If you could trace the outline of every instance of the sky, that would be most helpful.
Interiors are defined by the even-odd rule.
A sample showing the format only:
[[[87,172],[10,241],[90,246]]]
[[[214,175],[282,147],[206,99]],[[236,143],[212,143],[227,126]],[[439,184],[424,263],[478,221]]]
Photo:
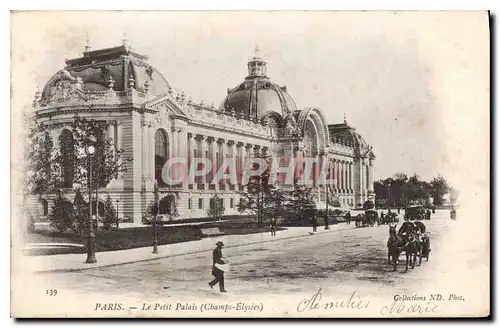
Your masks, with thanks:
[[[11,49],[12,57],[12,110],[14,114],[31,103],[37,86],[42,87],[57,70],[64,68],[65,59],[80,57],[84,49],[87,35],[93,50],[120,45],[125,34],[134,51],[148,56],[150,64],[160,71],[174,89],[183,91],[194,100],[219,106],[229,89],[241,82],[246,75],[246,64],[257,44],[268,63],[267,74],[274,82],[285,86],[300,108],[317,106],[323,111],[328,123],[340,123],[346,117],[348,123],[364,136],[376,155],[375,180],[402,172],[429,180],[440,173],[456,187],[474,181],[484,184],[489,174],[489,40],[487,14],[483,12],[268,12],[263,11],[245,12],[89,12],[20,12],[12,15]]]

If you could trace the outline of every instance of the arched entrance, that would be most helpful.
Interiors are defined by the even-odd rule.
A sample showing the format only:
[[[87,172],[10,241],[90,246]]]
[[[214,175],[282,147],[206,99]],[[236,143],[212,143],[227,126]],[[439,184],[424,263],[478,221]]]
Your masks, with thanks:
[[[168,135],[164,129],[158,129],[155,135],[155,178],[159,186],[163,186],[166,185],[162,178],[162,170],[163,166],[167,161],[169,157],[169,146]]]
[[[160,199],[159,204],[159,214],[169,215],[169,216],[177,214],[176,213],[176,199],[175,195],[171,194]]]
[[[74,140],[73,133],[67,129],[63,129],[59,137],[60,149],[62,156],[62,162],[63,188],[73,188],[74,168],[74,161],[73,163],[75,149],[74,144]]]

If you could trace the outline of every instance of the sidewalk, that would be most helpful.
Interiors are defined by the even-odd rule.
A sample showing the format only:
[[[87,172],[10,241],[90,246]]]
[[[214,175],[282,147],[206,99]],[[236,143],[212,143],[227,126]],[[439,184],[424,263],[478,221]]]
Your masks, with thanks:
[[[244,235],[231,235],[215,237],[208,237],[201,240],[158,246],[158,254],[152,254],[152,246],[125,250],[102,252],[96,252],[97,263],[85,263],[86,258],[86,254],[70,254],[43,256],[22,256],[19,260],[20,269],[24,272],[38,273],[49,272],[63,272],[78,271],[95,268],[109,267],[119,265],[138,262],[154,260],[171,257],[199,253],[213,250],[217,241],[223,241],[227,248],[237,247],[247,245],[270,242],[285,239],[311,237],[312,227],[288,227],[287,230],[277,231],[276,236],[271,236],[269,232]],[[345,230],[354,228],[354,224],[348,225],[343,223],[335,225],[331,225],[329,230],[325,230],[323,226],[318,226],[316,234],[321,234]]]

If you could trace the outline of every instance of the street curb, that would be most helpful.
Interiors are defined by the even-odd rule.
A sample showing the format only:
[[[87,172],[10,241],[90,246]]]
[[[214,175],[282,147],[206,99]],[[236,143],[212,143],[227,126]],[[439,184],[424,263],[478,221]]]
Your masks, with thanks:
[[[158,257],[142,259],[110,264],[106,264],[84,268],[53,269],[32,271],[32,274],[52,273],[73,272],[77,272],[95,269],[105,268],[136,263],[151,261],[162,259],[175,257],[180,256],[191,255],[205,252],[213,250],[211,249],[206,249],[189,252],[185,253],[181,253],[172,255],[158,256]],[[277,238],[272,240],[253,242],[248,243],[244,244],[240,244],[231,246],[227,246],[224,248],[233,248],[251,245],[258,244],[263,244],[273,242],[279,240],[297,239],[311,236],[312,235],[308,233],[308,234],[296,236]],[[348,230],[346,226],[346,229],[340,229],[324,231],[319,234],[333,233],[341,231]]]

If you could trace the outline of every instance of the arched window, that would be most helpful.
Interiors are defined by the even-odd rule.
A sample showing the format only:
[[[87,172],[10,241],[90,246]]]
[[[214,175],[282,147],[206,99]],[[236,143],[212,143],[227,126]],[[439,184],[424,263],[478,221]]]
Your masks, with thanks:
[[[155,135],[155,177],[159,185],[165,185],[165,184],[161,176],[162,172],[163,165],[165,164],[168,159],[168,137],[164,129],[159,129]]]
[[[62,168],[63,188],[73,188],[74,170],[74,140],[72,132],[68,129],[64,129],[61,133],[59,137],[60,147],[60,151],[62,155]]]
[[[43,199],[40,199],[39,202],[40,210],[40,214],[43,216],[47,216],[48,214],[48,204],[47,200]]]
[[[175,196],[171,195],[170,195],[163,197],[159,202],[159,214],[165,214],[169,215],[173,214],[174,207],[175,205]]]

